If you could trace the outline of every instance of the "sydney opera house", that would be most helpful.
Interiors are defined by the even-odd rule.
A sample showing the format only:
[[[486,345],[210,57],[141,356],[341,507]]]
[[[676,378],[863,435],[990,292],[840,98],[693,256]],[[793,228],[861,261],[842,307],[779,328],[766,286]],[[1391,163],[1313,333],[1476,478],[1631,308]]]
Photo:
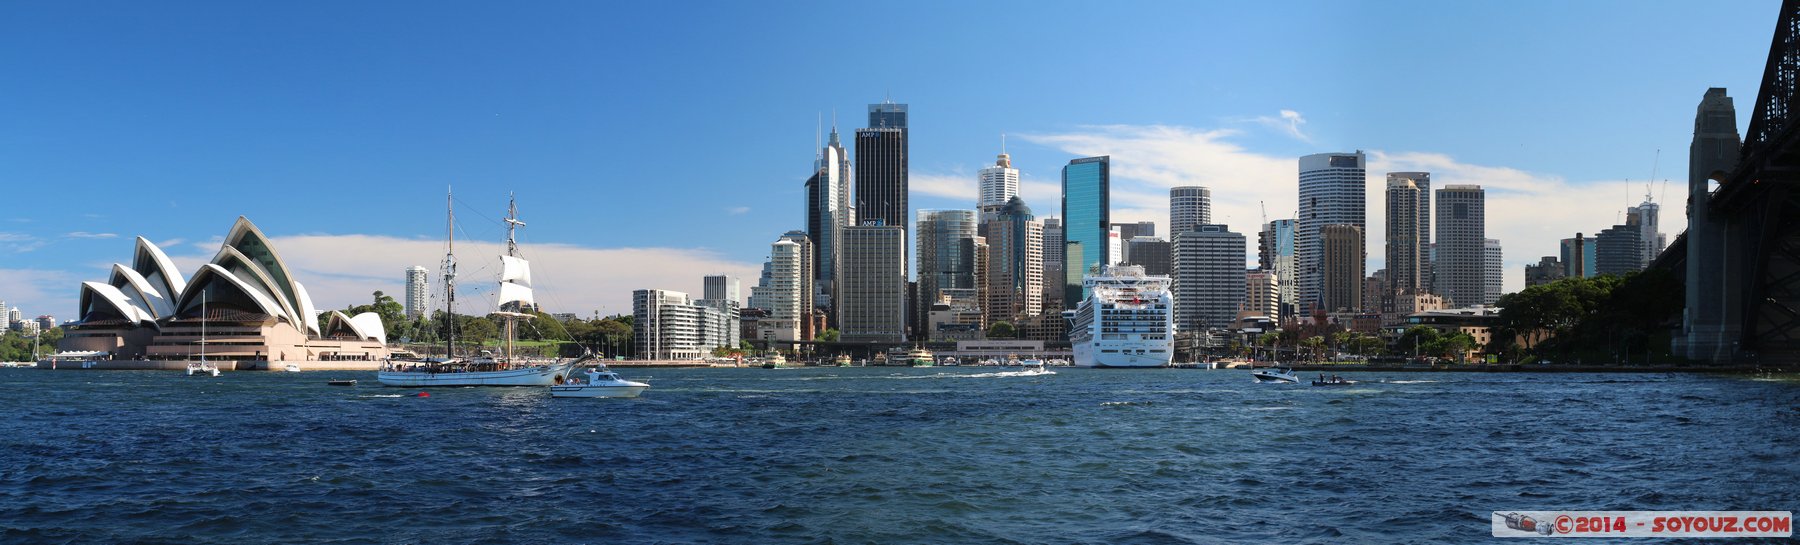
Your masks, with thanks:
[[[294,366],[303,369],[371,369],[389,355],[382,320],[372,312],[351,317],[333,310],[323,325],[305,288],[291,273],[265,235],[247,219],[239,216],[216,255],[190,277],[184,277],[161,249],[139,236],[130,264],[114,264],[107,282],[88,281],[81,285],[78,322],[68,328],[55,357],[39,365],[51,367],[130,369],[185,368],[186,363],[202,356],[224,370],[279,370]]]

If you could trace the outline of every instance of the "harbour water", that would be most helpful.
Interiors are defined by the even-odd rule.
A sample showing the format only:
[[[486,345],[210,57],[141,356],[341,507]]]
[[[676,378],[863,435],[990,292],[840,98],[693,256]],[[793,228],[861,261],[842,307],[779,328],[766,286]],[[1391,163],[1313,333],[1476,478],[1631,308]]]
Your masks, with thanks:
[[[1800,510],[1800,381],[1686,374],[1356,373],[1353,388],[1254,384],[1243,371],[1056,369],[1056,375],[1026,377],[991,368],[626,369],[621,374],[653,386],[638,400],[552,399],[543,388],[433,388],[430,397],[404,397],[415,390],[375,387],[372,373],[229,373],[217,378],[189,378],[175,372],[0,370],[0,542],[33,543],[1463,543],[1488,541],[1491,510]],[[327,386],[329,378],[361,378],[358,388]]]

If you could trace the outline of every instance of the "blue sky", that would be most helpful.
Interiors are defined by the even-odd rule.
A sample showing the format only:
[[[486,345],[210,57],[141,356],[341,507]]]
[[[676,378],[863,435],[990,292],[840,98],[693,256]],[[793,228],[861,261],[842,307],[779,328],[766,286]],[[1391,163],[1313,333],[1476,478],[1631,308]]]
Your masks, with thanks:
[[[862,125],[866,104],[889,97],[912,105],[913,208],[972,207],[975,171],[991,161],[1004,132],[1035,211],[1055,215],[1054,186],[1060,166],[1080,154],[1111,153],[1118,173],[1115,217],[1165,222],[1167,185],[1212,185],[1220,202],[1214,218],[1253,234],[1261,201],[1277,217],[1295,208],[1295,157],[1313,152],[1369,150],[1374,178],[1389,170],[1432,170],[1437,184],[1480,183],[1490,190],[1489,236],[1506,244],[1508,288],[1519,286],[1522,265],[1555,251],[1555,239],[1603,229],[1644,193],[1624,182],[1670,179],[1663,231],[1677,233],[1694,107],[1707,86],[1725,86],[1749,117],[1779,3],[1761,2],[1117,2],[704,3],[250,2],[12,2],[0,8],[0,130],[0,298],[33,314],[72,315],[79,280],[103,280],[108,263],[128,259],[133,235],[161,243],[192,272],[241,213],[268,233],[326,309],[359,302],[375,289],[398,291],[405,265],[436,265],[442,236],[444,187],[454,184],[471,241],[496,242],[507,192],[518,192],[528,254],[541,261],[551,310],[627,312],[630,288],[699,289],[701,274],[752,274],[779,233],[803,225],[801,184],[809,173],[818,121],[836,112],[845,131]],[[1380,267],[1381,232],[1371,229],[1371,271]],[[1379,212],[1383,196],[1371,191],[1368,208]]]

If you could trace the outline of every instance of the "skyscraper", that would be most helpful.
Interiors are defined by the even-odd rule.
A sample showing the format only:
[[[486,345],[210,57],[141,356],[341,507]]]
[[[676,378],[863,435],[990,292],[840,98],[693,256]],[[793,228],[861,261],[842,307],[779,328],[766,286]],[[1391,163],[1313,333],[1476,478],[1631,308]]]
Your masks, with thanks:
[[[988,324],[1002,321],[1017,324],[1021,318],[1038,315],[1043,312],[1044,277],[1043,272],[1043,224],[1036,220],[1030,208],[1015,195],[997,213],[995,217],[981,225],[981,233],[987,244],[988,254],[984,305]]]
[[[1063,301],[1066,279],[1065,270],[1065,241],[1062,220],[1056,217],[1050,217],[1043,220],[1042,264],[1044,293],[1043,306],[1047,313],[1065,308]]]
[[[1358,237],[1366,234],[1366,168],[1365,155],[1359,151],[1353,153],[1328,153],[1303,156],[1299,161],[1299,208],[1295,235],[1300,311],[1308,314],[1312,306],[1321,302],[1322,283],[1324,278],[1322,231],[1326,225],[1347,225],[1356,227]],[[1366,275],[1364,260],[1359,258],[1353,265],[1352,277],[1359,283]],[[1366,240],[1355,245],[1366,252]]]
[[[1295,237],[1296,221],[1291,219],[1278,219],[1266,223],[1259,234],[1259,266],[1263,270],[1276,274],[1277,308],[1281,316],[1291,316],[1296,313],[1298,301]]]
[[[410,318],[417,318],[426,314],[429,298],[429,270],[420,266],[406,268],[404,301],[405,315]]]
[[[0,332],[10,330],[11,321],[9,312],[9,308],[3,300],[0,300]]]
[[[1485,193],[1479,185],[1448,185],[1437,191],[1437,225],[1435,278],[1436,290],[1452,307],[1465,307],[1482,304],[1485,299],[1484,277],[1485,211]]]
[[[710,308],[716,311],[715,319],[723,322],[714,326],[720,329],[723,340],[720,346],[735,347],[740,346],[740,317],[744,303],[740,296],[740,282],[738,278],[726,275],[709,275],[703,277],[703,298],[695,301],[695,305]]]
[[[1246,290],[1245,310],[1259,313],[1273,320],[1279,321],[1283,318],[1279,308],[1278,294],[1279,290],[1279,280],[1276,274],[1270,271],[1258,269],[1246,272]]]
[[[1641,268],[1647,268],[1665,248],[1667,243],[1665,235],[1658,230],[1660,206],[1652,200],[1650,195],[1646,193],[1644,202],[1637,206],[1627,208],[1627,224],[1636,227],[1639,231],[1639,237],[1643,247]]]
[[[1123,241],[1128,241],[1133,238],[1140,237],[1152,237],[1156,236],[1156,230],[1154,221],[1142,221],[1130,223],[1114,223],[1113,226],[1117,228],[1120,233],[1120,239]]]
[[[1486,306],[1491,306],[1501,297],[1503,289],[1503,272],[1504,268],[1501,242],[1496,239],[1485,239],[1483,249],[1483,295],[1479,304]]]
[[[1171,235],[1192,230],[1195,225],[1211,224],[1210,205],[1210,189],[1202,186],[1179,186],[1170,189],[1170,214],[1169,231]]]
[[[838,232],[850,224],[849,212],[850,182],[852,175],[850,159],[841,143],[835,120],[828,139],[820,149],[815,159],[813,176],[807,180],[807,234],[813,244],[812,268],[815,291],[824,296],[830,295],[836,268]],[[819,303],[828,306],[828,298]]]
[[[909,189],[908,110],[907,105],[889,102],[869,105],[869,127],[857,130],[854,154],[857,173],[854,178],[855,192],[854,196],[857,219],[862,225],[876,219],[907,232],[909,221],[908,194]]]
[[[1595,274],[1600,275],[1621,275],[1642,270],[1643,243],[1640,230],[1634,225],[1625,224],[1613,226],[1598,233],[1592,242],[1595,249]]]
[[[806,256],[800,243],[785,237],[771,244],[770,262],[771,266],[771,290],[763,296],[769,305],[770,317],[764,321],[766,325],[758,324],[759,336],[766,340],[804,340],[801,333],[802,312],[811,310],[803,307],[802,296]]]
[[[1174,318],[1176,330],[1182,332],[1228,328],[1235,319],[1237,311],[1245,299],[1245,270],[1246,242],[1244,236],[1230,231],[1226,225],[1201,224],[1188,231],[1175,233],[1173,245],[1173,268]]]
[[[1431,241],[1430,192],[1430,174],[1425,172],[1394,172],[1387,175],[1386,210],[1386,279],[1385,292],[1380,294],[1365,294],[1365,298],[1379,296],[1387,299],[1397,294],[1422,292],[1431,288],[1429,245]]]
[[[1363,286],[1365,279],[1362,275],[1365,252],[1363,245],[1366,240],[1362,228],[1356,225],[1332,224],[1323,226],[1320,231],[1320,244],[1321,248],[1319,308],[1328,312],[1349,311],[1359,311],[1363,309]]]
[[[1584,237],[1583,233],[1578,233],[1574,238],[1560,239],[1560,260],[1563,265],[1563,277],[1592,277],[1597,275],[1595,260],[1596,255],[1593,239]]]
[[[1009,154],[1003,152],[998,155],[994,165],[980,170],[978,174],[979,180],[979,189],[978,208],[980,213],[979,222],[985,223],[993,218],[1014,197],[1019,194],[1019,170],[1012,167]]]
[[[1127,263],[1144,267],[1145,274],[1167,276],[1172,274],[1172,243],[1159,237],[1149,236],[1139,236],[1126,241],[1127,253]]]
[[[800,266],[800,311],[801,321],[805,321],[804,317],[809,316],[816,307],[814,279],[816,276],[812,268],[817,251],[811,240],[804,231],[792,230],[783,234],[780,239],[794,242],[798,245],[801,258]],[[802,327],[802,339],[811,339],[811,332],[806,327]]]
[[[1064,248],[1064,309],[1072,309],[1087,296],[1082,282],[1083,276],[1106,260],[1110,253],[1110,156],[1074,159],[1062,170],[1062,205]]]
[[[703,277],[703,298],[709,300],[722,300],[731,301],[739,305],[743,303],[740,293],[740,280],[736,277],[725,275],[709,275]]]
[[[841,340],[848,342],[905,342],[905,310],[907,306],[906,251],[906,231],[898,226],[884,225],[876,220],[863,225],[848,227],[843,231],[840,266],[841,287],[836,308]]]
[[[918,299],[914,308],[928,310],[939,300],[941,289],[975,289],[976,260],[970,240],[978,236],[977,213],[973,210],[919,210],[916,227],[917,295]],[[927,330],[928,312],[920,312],[910,316],[915,334],[921,335]]]

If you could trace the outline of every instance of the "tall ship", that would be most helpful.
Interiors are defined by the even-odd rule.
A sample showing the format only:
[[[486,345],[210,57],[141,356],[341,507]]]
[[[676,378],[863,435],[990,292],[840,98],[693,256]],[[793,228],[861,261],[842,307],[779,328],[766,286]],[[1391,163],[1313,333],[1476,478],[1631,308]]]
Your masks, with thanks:
[[[1074,365],[1084,367],[1135,368],[1169,366],[1173,356],[1173,300],[1170,277],[1146,275],[1142,266],[1128,265],[1103,266],[1099,274],[1085,277],[1083,283],[1089,294],[1076,310],[1065,313],[1070,321],[1069,336],[1074,355]]]
[[[445,327],[445,358],[413,361],[389,360],[378,373],[378,381],[385,386],[414,387],[437,386],[551,386],[563,383],[583,358],[564,363],[527,361],[516,357],[514,350],[518,320],[536,317],[526,311],[534,305],[529,262],[519,256],[515,235],[516,228],[526,224],[517,219],[516,204],[509,203],[508,215],[504,220],[507,226],[506,255],[501,256],[502,268],[497,315],[503,319],[501,354],[495,355],[483,354],[477,357],[459,358],[455,356],[455,295],[454,218],[453,205],[448,208],[446,255],[442,266],[446,315],[452,322]]]

